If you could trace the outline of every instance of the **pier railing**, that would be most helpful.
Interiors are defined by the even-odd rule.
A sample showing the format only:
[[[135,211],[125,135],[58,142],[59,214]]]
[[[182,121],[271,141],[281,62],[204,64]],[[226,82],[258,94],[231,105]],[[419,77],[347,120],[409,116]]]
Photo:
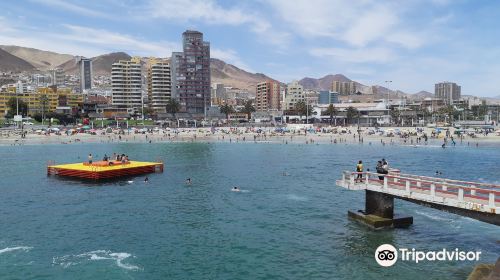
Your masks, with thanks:
[[[403,197],[409,197],[437,203],[446,204],[449,202],[457,206],[467,208],[479,208],[483,211],[494,212],[500,213],[500,207],[497,209],[497,204],[500,205],[500,185],[491,184],[432,177],[407,174],[382,174],[371,172],[356,172],[344,171],[342,175],[342,181],[337,183],[346,188],[354,190],[369,189],[389,193]],[[363,175],[361,180],[356,179],[358,174]]]

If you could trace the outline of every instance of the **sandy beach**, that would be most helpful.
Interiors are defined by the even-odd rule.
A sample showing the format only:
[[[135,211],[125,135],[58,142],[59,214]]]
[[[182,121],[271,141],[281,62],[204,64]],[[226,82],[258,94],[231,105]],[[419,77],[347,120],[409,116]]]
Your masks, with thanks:
[[[321,132],[308,132],[292,130],[284,133],[276,132],[274,127],[258,128],[226,127],[218,127],[213,131],[209,128],[197,128],[159,129],[141,133],[125,130],[120,133],[116,130],[110,133],[99,130],[95,134],[85,133],[78,133],[71,135],[51,133],[37,133],[33,130],[27,130],[26,137],[22,139],[18,130],[3,130],[0,136],[0,145],[24,145],[57,144],[100,143],[117,143],[121,142],[140,143],[183,142],[217,142],[238,143],[242,142],[257,143],[302,144],[356,144],[407,145],[414,146],[427,145],[441,145],[445,142],[446,134],[442,132],[432,137],[433,128],[423,128],[422,133],[418,133],[414,127],[404,127],[382,128],[386,131],[390,130],[408,132],[409,136],[405,137],[396,134],[391,137],[384,135],[370,133],[374,128],[361,128],[361,136],[357,135],[357,127],[345,127],[333,132],[328,130]],[[462,137],[455,135],[452,127],[449,133],[456,145],[477,146],[482,145],[500,145],[500,137],[496,133],[482,134],[477,134],[473,137],[466,135]],[[454,145],[450,136],[446,140],[446,146]],[[422,134],[429,136],[426,144],[423,138]]]

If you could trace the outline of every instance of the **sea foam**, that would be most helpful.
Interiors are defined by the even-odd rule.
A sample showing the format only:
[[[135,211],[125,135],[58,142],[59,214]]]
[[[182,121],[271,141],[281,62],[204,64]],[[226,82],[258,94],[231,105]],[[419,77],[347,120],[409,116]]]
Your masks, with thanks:
[[[128,253],[122,252],[112,252],[108,250],[97,250],[93,251],[87,252],[81,254],[75,255],[67,255],[60,257],[53,257],[53,265],[59,265],[65,268],[83,263],[83,262],[94,261],[113,261],[118,267],[129,270],[140,270],[140,267],[135,265],[129,264],[123,262],[124,260],[134,256]]]
[[[5,253],[19,250],[28,251],[32,249],[32,247],[23,246],[20,246],[16,247],[9,247],[2,249],[0,249],[0,254],[1,254]]]

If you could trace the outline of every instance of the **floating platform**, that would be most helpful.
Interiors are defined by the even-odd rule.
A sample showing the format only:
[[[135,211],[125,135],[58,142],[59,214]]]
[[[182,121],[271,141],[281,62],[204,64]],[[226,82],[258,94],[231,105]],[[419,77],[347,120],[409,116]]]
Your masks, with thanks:
[[[87,162],[55,165],[51,164],[47,165],[47,175],[57,175],[57,176],[96,180],[109,179],[159,172],[163,172],[163,162],[151,162],[129,161],[125,163],[117,161],[98,161],[91,164]]]

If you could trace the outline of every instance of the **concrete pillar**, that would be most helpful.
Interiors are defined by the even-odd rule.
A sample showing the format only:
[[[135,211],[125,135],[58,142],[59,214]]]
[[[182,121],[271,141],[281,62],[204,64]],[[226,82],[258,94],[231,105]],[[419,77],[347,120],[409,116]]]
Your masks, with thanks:
[[[355,179],[355,174],[354,176],[351,172],[350,177],[350,182],[352,185],[356,182],[354,181]]]
[[[435,195],[435,184],[431,184],[430,189],[430,194],[433,198]]]
[[[365,211],[366,215],[372,214],[384,218],[393,219],[394,215],[394,201],[393,197],[383,193],[366,190]]]
[[[495,207],[495,193],[489,193],[489,206],[491,207]]]
[[[464,192],[462,188],[461,187],[458,191],[458,200],[462,202],[463,200],[464,202]]]
[[[470,192],[471,195],[476,195],[476,190],[475,189],[471,189]],[[476,186],[472,186],[470,187],[474,187]]]
[[[369,178],[370,174],[366,173],[365,176],[365,184],[368,188],[369,182]]]
[[[446,185],[442,185],[442,189],[443,191],[447,191],[447,186]]]
[[[342,184],[345,185],[346,181],[346,176],[344,171],[342,174]]]
[[[411,191],[410,185],[410,181],[408,180],[406,180],[406,185],[405,189],[407,194],[410,195]]]
[[[388,187],[388,180],[387,176],[384,176],[384,180],[383,189],[387,189]]]
[[[419,187],[421,187],[421,182],[419,181],[417,181],[417,187],[421,188]]]
[[[398,182],[398,178],[394,178],[394,182],[397,183]]]

